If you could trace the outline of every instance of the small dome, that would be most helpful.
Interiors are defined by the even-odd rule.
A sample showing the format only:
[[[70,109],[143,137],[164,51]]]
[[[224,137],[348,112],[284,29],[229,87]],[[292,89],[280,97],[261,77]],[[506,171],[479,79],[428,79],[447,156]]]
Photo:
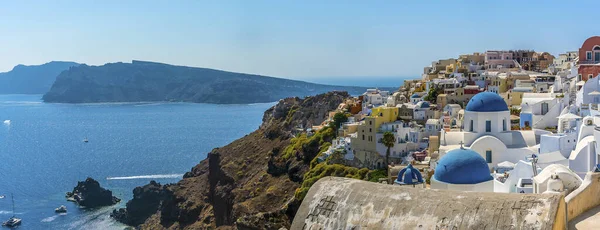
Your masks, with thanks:
[[[488,165],[484,159],[476,152],[470,149],[466,149],[462,148],[452,150],[447,153],[439,160],[434,173],[434,178],[439,181],[451,184],[477,184],[483,182],[489,181],[493,179],[490,173]]]
[[[415,94],[412,95],[411,98],[419,98],[420,96],[419,95],[415,93]]]
[[[491,112],[508,111],[508,107],[504,99],[497,94],[489,92],[482,92],[477,94],[470,99],[466,107],[466,111],[477,112]]]
[[[397,178],[394,182],[394,183],[399,184],[418,184],[423,183],[422,175],[421,174],[419,170],[414,168],[410,163],[408,166],[400,171]]]
[[[420,108],[430,108],[430,104],[428,102],[424,101],[421,101],[417,103],[416,106]]]

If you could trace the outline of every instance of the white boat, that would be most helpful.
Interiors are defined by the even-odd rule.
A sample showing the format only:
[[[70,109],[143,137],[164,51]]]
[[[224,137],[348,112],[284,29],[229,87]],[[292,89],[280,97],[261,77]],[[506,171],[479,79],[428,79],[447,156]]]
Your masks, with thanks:
[[[1,225],[5,226],[10,227],[15,227],[20,225],[22,220],[19,218],[17,218],[13,216],[14,217],[12,217],[8,220],[2,223],[4,224]]]
[[[11,227],[15,227],[20,225],[22,221],[21,219],[14,216],[15,212],[14,203],[14,196],[13,198],[11,193],[12,200],[13,216],[2,224],[4,226]]]
[[[55,209],[55,212],[58,213],[66,213],[67,211],[67,210],[66,206],[62,205],[60,207]]]
[[[10,227],[15,227],[20,225],[22,220],[20,218],[12,217],[10,219],[2,223],[4,224],[1,225],[5,226]]]
[[[87,137],[83,139],[84,144],[85,143],[88,143],[88,141]]]

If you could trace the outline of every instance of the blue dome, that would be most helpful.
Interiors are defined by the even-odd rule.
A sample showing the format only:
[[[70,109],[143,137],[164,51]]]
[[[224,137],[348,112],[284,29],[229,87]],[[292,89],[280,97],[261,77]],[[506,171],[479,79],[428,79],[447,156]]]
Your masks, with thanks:
[[[421,101],[420,103],[419,101],[416,105],[421,108],[430,108],[430,104],[429,103],[425,101]]]
[[[475,95],[468,103],[466,107],[466,111],[477,112],[489,112],[508,111],[508,107],[504,99],[497,94],[489,92],[482,92]]]
[[[408,166],[400,171],[397,178],[394,182],[394,183],[403,185],[408,184],[408,185],[413,184],[418,184],[423,183],[422,175],[421,174],[419,170],[414,168],[410,163]]]
[[[434,173],[434,178],[439,181],[451,184],[477,184],[483,182],[489,181],[493,179],[490,173],[489,167],[485,160],[476,152],[470,149],[466,149],[462,148],[452,150],[447,153],[439,160]]]
[[[414,94],[410,97],[413,98],[419,98],[420,96],[418,94]]]

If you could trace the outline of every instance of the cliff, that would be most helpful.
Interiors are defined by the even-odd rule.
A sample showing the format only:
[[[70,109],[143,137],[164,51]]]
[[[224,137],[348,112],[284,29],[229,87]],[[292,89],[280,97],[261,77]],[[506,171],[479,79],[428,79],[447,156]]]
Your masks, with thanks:
[[[141,61],[132,61],[132,63],[112,63],[101,66],[92,66],[82,65],[64,72],[59,75],[49,91],[44,95],[43,100],[47,102],[78,103],[109,102],[169,101],[198,102],[198,103],[235,104],[270,102],[289,97],[302,97],[337,90],[343,90],[355,94],[363,93],[367,87],[353,87],[322,85],[299,81],[264,76],[230,72],[204,68],[198,68]]]
[[[291,140],[295,139],[293,133],[297,126],[308,127],[321,124],[326,118],[329,111],[333,110],[345,99],[350,96],[345,92],[331,92],[306,98],[286,98],[265,112],[262,126],[257,130],[223,147],[212,150],[207,158],[191,169],[178,183],[169,185],[150,185],[153,189],[138,188],[134,189],[134,198],[127,205],[127,209],[114,211],[124,218],[118,219],[125,223],[136,225],[145,219],[139,227],[143,229],[211,229],[217,228],[226,229],[230,228],[253,229],[278,229],[282,227],[289,227],[301,200],[295,199],[295,191],[302,186],[304,174],[310,170],[310,163],[314,158],[331,139],[333,133],[330,128],[307,139],[306,143],[298,150],[290,151]],[[148,203],[146,210],[153,209],[149,218],[147,212],[131,211],[137,208],[134,204]],[[161,200],[155,203],[157,196]]]
[[[0,94],[44,94],[50,89],[56,78],[63,71],[67,70],[71,67],[79,65],[78,63],[70,62],[53,61],[48,63],[40,65],[33,65],[29,66],[23,65],[18,65],[8,72],[0,73]]]

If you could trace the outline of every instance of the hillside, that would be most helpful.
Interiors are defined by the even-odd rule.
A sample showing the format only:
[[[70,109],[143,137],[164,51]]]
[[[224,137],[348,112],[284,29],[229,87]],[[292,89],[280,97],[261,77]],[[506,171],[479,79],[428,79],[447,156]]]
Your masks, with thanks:
[[[60,73],[70,68],[70,67],[79,65],[78,63],[72,62],[53,61],[48,63],[40,65],[33,65],[29,66],[23,65],[18,65],[8,72],[0,73],[0,94],[44,94],[50,89],[56,78]]]
[[[134,189],[134,199],[128,202],[126,209],[116,210],[112,216],[124,223],[146,229],[277,229],[289,226],[307,190],[317,179],[329,175],[365,179],[371,173],[366,169],[359,169],[336,165],[317,164],[315,157],[329,146],[335,132],[329,127],[311,136],[299,135],[295,137],[292,132],[299,125],[306,127],[319,124],[325,120],[329,111],[333,110],[350,95],[344,92],[332,92],[302,99],[296,98],[286,98],[265,112],[262,125],[259,129],[221,148],[216,148],[209,153],[207,158],[194,167],[177,184],[161,185],[153,182],[145,186]]]
[[[269,102],[289,97],[302,97],[336,90],[349,92],[354,95],[363,93],[367,87],[330,86],[286,79],[230,72],[211,69],[179,66],[151,62],[137,61],[130,63],[112,63],[101,66],[92,66],[82,65],[60,74],[49,92],[44,95],[43,100],[47,102],[78,103],[111,102],[166,101],[174,101],[221,104],[235,104]]]

